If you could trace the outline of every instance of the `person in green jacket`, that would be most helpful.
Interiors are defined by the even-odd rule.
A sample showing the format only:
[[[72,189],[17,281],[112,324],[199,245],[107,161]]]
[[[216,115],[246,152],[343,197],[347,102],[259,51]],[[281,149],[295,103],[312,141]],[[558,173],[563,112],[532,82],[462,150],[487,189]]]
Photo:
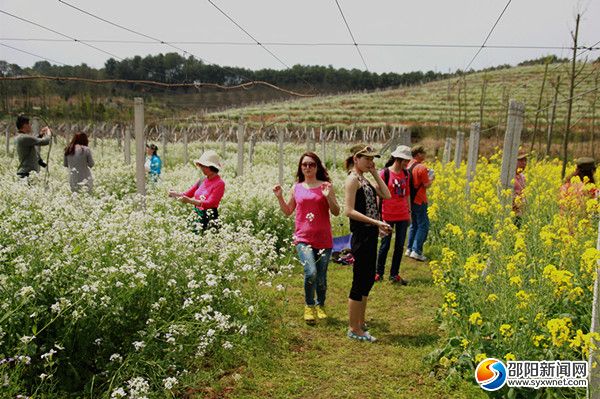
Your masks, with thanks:
[[[40,157],[39,146],[49,145],[51,140],[51,131],[48,126],[42,127],[39,138],[31,135],[32,128],[28,117],[21,115],[17,118],[16,125],[18,132],[14,142],[19,161],[17,175],[22,178],[28,177],[32,171],[39,172],[40,166],[45,167],[47,166]]]

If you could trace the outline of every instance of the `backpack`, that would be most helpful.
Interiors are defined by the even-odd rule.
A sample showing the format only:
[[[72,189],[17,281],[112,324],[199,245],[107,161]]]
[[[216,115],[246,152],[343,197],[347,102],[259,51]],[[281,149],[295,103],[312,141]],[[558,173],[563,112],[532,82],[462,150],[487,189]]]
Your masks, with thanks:
[[[412,171],[407,171],[409,170],[403,169],[405,176],[408,180],[408,184],[410,189],[411,197],[411,204],[414,198],[412,195]],[[384,181],[385,185],[389,187],[390,173],[389,167],[385,167],[384,170],[384,175],[382,180]],[[378,205],[378,209],[380,217],[382,217],[382,204],[383,200],[379,197]]]
[[[414,205],[415,196],[416,198],[417,193],[422,186],[423,188],[423,183],[420,184],[417,188],[414,184],[413,171],[415,167],[419,163],[413,163],[410,168],[407,169],[409,176],[410,197],[411,206],[413,203]]]

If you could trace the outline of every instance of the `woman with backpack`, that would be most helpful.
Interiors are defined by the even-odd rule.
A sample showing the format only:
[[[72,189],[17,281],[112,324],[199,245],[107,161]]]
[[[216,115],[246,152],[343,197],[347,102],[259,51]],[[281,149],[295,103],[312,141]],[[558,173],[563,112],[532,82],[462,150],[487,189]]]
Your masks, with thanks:
[[[386,164],[384,169],[380,171],[380,175],[383,181],[387,186],[391,194],[391,198],[380,201],[382,220],[391,226],[396,229],[396,235],[389,280],[393,283],[398,283],[402,285],[406,285],[407,281],[400,277],[399,272],[407,231],[410,223],[410,182],[409,173],[406,168],[410,160],[412,160],[411,149],[405,145],[400,145],[395,150]],[[375,277],[375,281],[383,281],[386,261],[391,242],[392,234],[382,236],[377,259],[377,271]]]

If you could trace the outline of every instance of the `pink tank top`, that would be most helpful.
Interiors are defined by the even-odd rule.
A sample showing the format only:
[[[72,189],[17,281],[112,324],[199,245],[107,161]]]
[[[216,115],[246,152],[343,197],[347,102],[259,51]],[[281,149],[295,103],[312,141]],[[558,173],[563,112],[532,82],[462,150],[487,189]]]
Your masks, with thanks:
[[[333,243],[329,211],[329,205],[320,187],[310,188],[305,188],[301,182],[294,185],[294,197],[296,204],[295,223],[294,244],[303,243],[310,245],[314,248],[321,249],[328,249],[333,247]]]

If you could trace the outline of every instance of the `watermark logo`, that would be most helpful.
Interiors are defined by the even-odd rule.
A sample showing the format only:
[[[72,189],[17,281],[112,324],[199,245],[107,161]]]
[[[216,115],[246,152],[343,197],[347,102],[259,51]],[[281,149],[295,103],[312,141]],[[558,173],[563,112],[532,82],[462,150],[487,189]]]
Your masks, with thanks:
[[[552,361],[509,361],[505,364],[496,358],[487,358],[479,363],[475,372],[475,378],[480,387],[487,391],[495,391],[505,386],[516,388],[531,388],[536,389],[554,387],[584,388],[588,386],[588,378],[589,374],[588,363],[584,361],[562,361],[558,360]]]
[[[502,388],[505,385],[507,377],[507,371],[505,365],[500,360],[493,358],[487,358],[479,363],[475,372],[475,377],[477,382],[481,388],[487,391],[495,391]]]

